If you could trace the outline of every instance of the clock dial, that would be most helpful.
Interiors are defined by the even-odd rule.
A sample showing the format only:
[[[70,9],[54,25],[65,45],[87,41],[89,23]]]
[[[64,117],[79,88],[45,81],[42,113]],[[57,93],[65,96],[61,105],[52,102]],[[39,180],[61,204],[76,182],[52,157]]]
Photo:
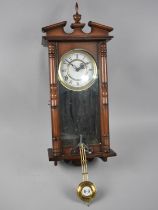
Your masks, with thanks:
[[[83,50],[78,49],[74,49],[63,55],[60,61],[58,73],[60,82],[61,80],[62,85],[71,90],[76,91],[81,91],[86,89],[90,87],[95,81],[97,77],[97,68],[96,63],[92,56],[87,52]]]

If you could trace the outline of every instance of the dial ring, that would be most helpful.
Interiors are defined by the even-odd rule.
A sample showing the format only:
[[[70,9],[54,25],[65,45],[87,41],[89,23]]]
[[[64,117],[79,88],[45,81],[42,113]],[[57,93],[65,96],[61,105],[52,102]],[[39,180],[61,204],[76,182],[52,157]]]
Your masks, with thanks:
[[[78,48],[69,51],[62,56],[60,60],[58,71],[58,76],[59,80],[63,86],[70,90],[76,91],[80,91],[85,90],[92,86],[96,80],[98,76],[96,63],[94,59],[90,53],[83,49],[78,49]],[[62,72],[62,70],[65,60],[69,63],[66,64],[68,65],[65,71],[67,71],[66,79],[68,80],[70,77],[72,80],[73,81],[78,81],[78,87],[71,84],[64,80]],[[85,56],[85,58],[89,61],[87,65],[84,60],[78,59],[74,59],[71,61],[66,60],[69,56],[73,56],[75,54],[79,54]],[[88,81],[84,83],[86,84],[81,85],[79,82],[81,81],[80,77],[84,76]],[[74,75],[77,73],[79,75],[79,79],[71,75],[73,70],[76,71]],[[79,67],[78,67],[74,65],[74,61],[77,61]],[[93,70],[92,71],[90,80],[88,77],[90,73],[90,70]],[[90,65],[89,67],[86,66]],[[91,69],[90,68],[91,65]]]

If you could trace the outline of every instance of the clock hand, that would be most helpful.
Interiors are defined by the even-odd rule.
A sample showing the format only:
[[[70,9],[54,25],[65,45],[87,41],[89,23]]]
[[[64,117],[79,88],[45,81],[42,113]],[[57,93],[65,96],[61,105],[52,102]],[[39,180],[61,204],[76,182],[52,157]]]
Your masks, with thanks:
[[[66,59],[65,60],[69,63],[67,64],[71,65],[76,71],[77,67]]]
[[[84,64],[82,63],[81,63],[79,68],[76,69],[76,71],[78,71],[85,68]]]

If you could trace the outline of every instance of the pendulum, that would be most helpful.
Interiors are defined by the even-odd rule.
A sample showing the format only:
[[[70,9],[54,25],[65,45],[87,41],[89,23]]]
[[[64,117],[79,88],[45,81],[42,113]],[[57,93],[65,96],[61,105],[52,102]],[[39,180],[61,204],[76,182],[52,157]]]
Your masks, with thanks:
[[[89,205],[92,200],[93,200],[96,195],[96,187],[93,183],[88,180],[88,176],[87,163],[86,155],[85,144],[83,143],[82,142],[79,146],[81,161],[82,173],[82,177],[83,181],[78,185],[77,190],[77,194],[80,199],[84,202]]]

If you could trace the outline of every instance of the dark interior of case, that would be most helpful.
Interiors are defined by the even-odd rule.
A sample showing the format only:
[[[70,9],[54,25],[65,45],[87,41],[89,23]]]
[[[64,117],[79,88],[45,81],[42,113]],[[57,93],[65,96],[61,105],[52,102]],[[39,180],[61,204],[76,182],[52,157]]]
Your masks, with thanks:
[[[98,80],[96,80],[94,84],[89,88],[87,90],[79,91],[75,91],[69,90],[66,88],[59,82],[59,87],[60,103],[59,101],[60,107],[59,107],[61,115],[60,114],[61,139],[64,147],[65,146],[73,145],[75,146],[79,143],[80,139],[80,135],[82,135],[82,139],[85,144],[98,144],[100,141],[100,125],[99,102],[99,93]]]

